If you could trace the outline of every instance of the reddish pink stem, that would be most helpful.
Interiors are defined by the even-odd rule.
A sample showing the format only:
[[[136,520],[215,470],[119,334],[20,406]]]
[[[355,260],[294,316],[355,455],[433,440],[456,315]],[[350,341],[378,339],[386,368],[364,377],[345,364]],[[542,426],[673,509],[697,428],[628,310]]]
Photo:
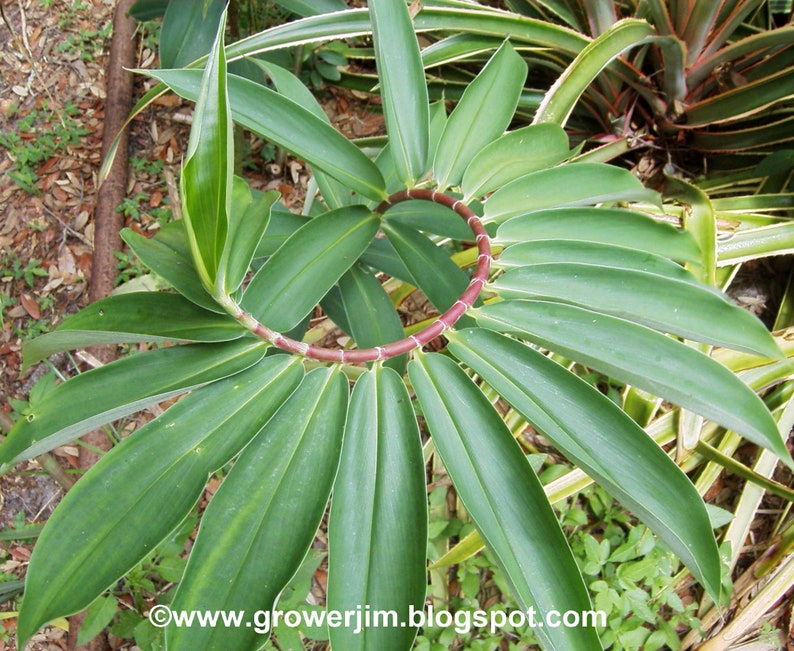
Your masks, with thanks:
[[[395,342],[371,348],[348,350],[324,348],[291,339],[257,322],[253,330],[255,334],[283,350],[317,360],[346,363],[360,363],[388,359],[422,347],[440,335],[455,323],[475,301],[487,279],[492,258],[489,238],[480,220],[463,202],[443,193],[425,189],[412,189],[397,192],[377,206],[375,212],[382,214],[391,206],[401,202],[413,199],[431,201],[448,207],[464,219],[474,233],[479,255],[476,270],[467,288],[451,307],[428,326],[415,334]],[[250,314],[240,314],[240,319],[251,320]]]

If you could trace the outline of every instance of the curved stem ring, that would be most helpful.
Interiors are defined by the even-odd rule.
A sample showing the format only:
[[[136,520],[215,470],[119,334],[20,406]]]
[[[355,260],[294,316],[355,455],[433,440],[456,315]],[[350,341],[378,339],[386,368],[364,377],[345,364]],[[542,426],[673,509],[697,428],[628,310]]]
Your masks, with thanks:
[[[376,207],[375,212],[382,214],[391,206],[412,199],[431,201],[448,207],[464,219],[474,234],[478,250],[477,267],[467,288],[450,308],[422,330],[401,340],[373,348],[344,350],[320,347],[291,339],[257,322],[248,313],[239,313],[236,318],[244,323],[257,335],[283,350],[317,360],[346,363],[360,363],[388,359],[422,347],[440,335],[454,324],[475,301],[487,279],[492,258],[489,238],[480,220],[463,202],[443,193],[426,189],[411,189],[394,193]]]

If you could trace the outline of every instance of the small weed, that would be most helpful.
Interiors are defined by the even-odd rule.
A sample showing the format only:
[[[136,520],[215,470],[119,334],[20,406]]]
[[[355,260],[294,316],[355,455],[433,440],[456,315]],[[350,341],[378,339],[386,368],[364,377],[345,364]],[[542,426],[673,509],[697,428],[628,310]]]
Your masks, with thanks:
[[[127,282],[144,274],[145,271],[135,256],[130,252],[126,252],[115,251],[114,254],[118,261],[115,267],[118,272],[114,285],[118,286]]]
[[[75,53],[82,61],[93,61],[95,57],[102,53],[103,48],[103,44],[110,34],[111,26],[108,22],[106,26],[100,29],[81,29],[74,33],[67,34],[63,42],[58,45],[57,49],[62,52]]]
[[[142,214],[141,206],[142,202],[148,197],[144,192],[139,192],[132,196],[125,197],[116,209],[116,212],[122,213],[126,217],[134,220],[140,222],[141,212]]]
[[[36,194],[40,192],[35,185],[38,179],[37,171],[40,165],[58,153],[78,144],[82,136],[90,134],[90,130],[82,128],[73,118],[79,113],[79,108],[71,103],[67,103],[60,111],[52,110],[45,101],[40,108],[32,110],[17,122],[14,130],[8,130],[0,133],[0,147],[5,148],[16,167],[8,175],[24,190],[30,194]]]
[[[152,159],[135,156],[130,159],[130,164],[135,175],[142,175],[159,176],[163,171],[163,160],[158,158]]]
[[[13,256],[7,256],[0,266],[0,278],[6,282],[13,280],[18,281],[23,279],[28,286],[33,289],[36,277],[48,277],[48,272],[40,266],[42,261],[38,259],[32,259],[23,266],[23,262],[20,258]]]

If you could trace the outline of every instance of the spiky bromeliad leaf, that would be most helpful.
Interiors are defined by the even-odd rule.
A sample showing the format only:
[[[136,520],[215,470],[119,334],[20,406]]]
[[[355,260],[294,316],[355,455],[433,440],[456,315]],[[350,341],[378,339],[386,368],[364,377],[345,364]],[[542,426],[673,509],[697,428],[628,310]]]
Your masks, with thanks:
[[[758,319],[708,287],[633,269],[621,269],[603,265],[561,262],[537,264],[511,269],[493,282],[493,288],[503,298],[537,299],[569,303],[643,324],[658,330],[703,342],[747,351],[774,358],[780,357],[781,353],[766,329]]]
[[[204,310],[179,295],[159,292],[131,292],[107,297],[89,305],[78,313],[68,318],[55,331],[42,335],[23,346],[26,367],[56,352],[109,343],[128,343],[150,341],[169,341],[218,342],[241,338],[246,332],[233,318]]]
[[[197,98],[180,188],[183,214],[195,267],[206,289],[213,294],[222,289],[225,283],[221,261],[227,238],[232,191],[233,168],[234,162],[231,112],[228,101],[226,63],[223,45],[224,16],[220,22],[217,35],[204,72]]]
[[[534,123],[550,122],[564,126],[579,99],[595,78],[612,60],[629,47],[637,45],[655,33],[654,29],[645,21],[627,19],[617,22],[585,47],[557,80],[545,96],[535,115]]]
[[[347,404],[348,384],[341,371],[326,368],[312,370],[266,426],[247,445],[205,511],[189,561],[173,602],[173,608],[179,610],[242,610],[250,613],[273,608],[276,598],[298,568],[312,541],[324,512],[338,466]],[[265,642],[251,627],[205,629],[199,626],[180,628],[173,625],[166,630],[167,647],[173,651],[201,649],[257,649]]]
[[[27,417],[18,421],[0,447],[0,470],[66,443],[99,426],[196,387],[242,371],[262,359],[267,347],[263,342],[246,338],[241,340],[211,344],[196,344],[164,348],[121,359],[77,376],[60,385],[43,399]]]
[[[409,622],[409,606],[421,611],[426,588],[425,564],[427,529],[426,491],[421,441],[410,399],[401,376],[390,369],[376,367],[357,380],[349,408],[341,464],[334,488],[329,524],[328,609],[336,611],[354,611],[363,604],[373,609],[398,613],[396,625],[370,628],[356,634],[351,628],[330,628],[333,647],[349,651],[403,651],[410,647],[416,632],[415,628],[400,626],[399,622]]]
[[[639,517],[677,554],[716,600],[720,592],[720,558],[703,501],[687,477],[655,442],[629,417],[600,392],[555,362],[522,343],[482,328],[451,333],[450,351],[479,375],[566,455]]]
[[[629,321],[572,305],[542,301],[511,300],[486,306],[473,311],[478,324],[496,331],[519,335],[617,379],[646,390],[708,418],[775,452],[785,463],[790,464],[791,460],[773,419],[764,404],[752,390],[725,367],[697,350],[651,329]]]
[[[302,370],[295,357],[274,356],[241,373],[196,390],[122,442],[104,456],[66,496],[53,513],[35,547],[26,578],[25,598],[20,614],[18,632],[20,640],[28,639],[38,628],[51,619],[79,611],[149,553],[177,526],[198,501],[210,474],[227,462],[260,430],[301,381]]]
[[[339,279],[358,259],[368,246],[379,227],[379,218],[363,206],[351,206],[328,212],[310,221],[293,234],[265,263],[257,272],[244,293],[242,306],[267,326],[281,332],[291,329],[300,322]]]
[[[478,75],[466,88],[459,102],[447,120],[435,156],[433,172],[440,189],[459,185],[467,166],[475,154],[503,134],[512,120],[527,73],[527,65],[506,40]]]
[[[398,177],[407,187],[412,187],[427,169],[429,133],[429,101],[417,38],[405,0],[372,0],[368,3],[372,28],[375,56],[381,87],[381,94],[387,131],[389,135],[391,150]]]
[[[462,501],[484,540],[504,570],[521,608],[535,607],[539,618],[545,618],[551,610],[588,611],[591,607],[583,579],[540,483],[503,420],[477,386],[453,360],[438,354],[420,354],[409,366],[409,376],[437,449]],[[589,651],[602,648],[595,629],[583,626],[574,628],[537,627],[535,631],[547,648],[569,651]]]

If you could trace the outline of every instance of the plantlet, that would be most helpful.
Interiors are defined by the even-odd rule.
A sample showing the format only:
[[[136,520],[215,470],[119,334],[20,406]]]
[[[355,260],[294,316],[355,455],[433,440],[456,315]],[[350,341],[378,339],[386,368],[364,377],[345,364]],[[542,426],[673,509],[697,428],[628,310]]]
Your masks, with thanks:
[[[495,403],[500,396],[514,410],[510,425],[525,421],[651,528],[715,600],[721,599],[722,565],[705,506],[694,486],[660,446],[611,400],[542,351],[547,349],[689,409],[768,449],[793,466],[774,419],[758,396],[728,369],[680,338],[748,352],[772,375],[782,353],[763,325],[674,261],[700,268],[714,260],[690,234],[647,216],[661,200],[624,169],[574,161],[561,122],[584,88],[581,79],[561,84],[547,97],[543,121],[508,133],[528,70],[509,42],[502,43],[447,117],[444,104],[430,104],[414,28],[403,0],[372,0],[369,8],[388,139],[373,161],[331,127],[321,107],[289,71],[268,66],[276,91],[227,72],[222,22],[204,67],[147,72],[197,105],[181,177],[182,217],[149,239],[126,230],[124,238],[140,260],[171,285],[174,291],[119,294],[93,304],[23,350],[28,365],[57,351],[96,343],[177,341],[82,374],[62,384],[12,430],[0,448],[3,469],[114,419],[182,392],[189,394],[115,447],[68,493],[45,527],[31,558],[18,628],[20,645],[51,618],[79,611],[154,550],[192,510],[210,473],[234,461],[205,512],[182,579],[169,606],[175,611],[269,611],[302,564],[330,497],[327,613],[371,609],[394,611],[396,624],[363,630],[328,626],[331,646],[340,650],[410,649],[417,632],[407,614],[422,609],[426,587],[427,503],[420,414],[436,463],[443,466],[520,608],[547,618],[551,611],[591,611],[586,584],[540,481]],[[232,120],[310,163],[319,192],[306,215],[295,215],[233,174]],[[172,622],[163,638],[168,649],[222,648],[255,649],[267,642],[251,627],[181,627]],[[594,627],[545,627],[534,630],[544,648],[577,651],[602,648]],[[404,326],[391,301],[420,289],[439,314]],[[323,335],[345,333],[352,344],[340,349],[319,344]],[[247,44],[277,41],[281,32],[275,27]],[[328,319],[307,328],[318,302]],[[384,273],[391,277],[389,295],[381,281]]]

